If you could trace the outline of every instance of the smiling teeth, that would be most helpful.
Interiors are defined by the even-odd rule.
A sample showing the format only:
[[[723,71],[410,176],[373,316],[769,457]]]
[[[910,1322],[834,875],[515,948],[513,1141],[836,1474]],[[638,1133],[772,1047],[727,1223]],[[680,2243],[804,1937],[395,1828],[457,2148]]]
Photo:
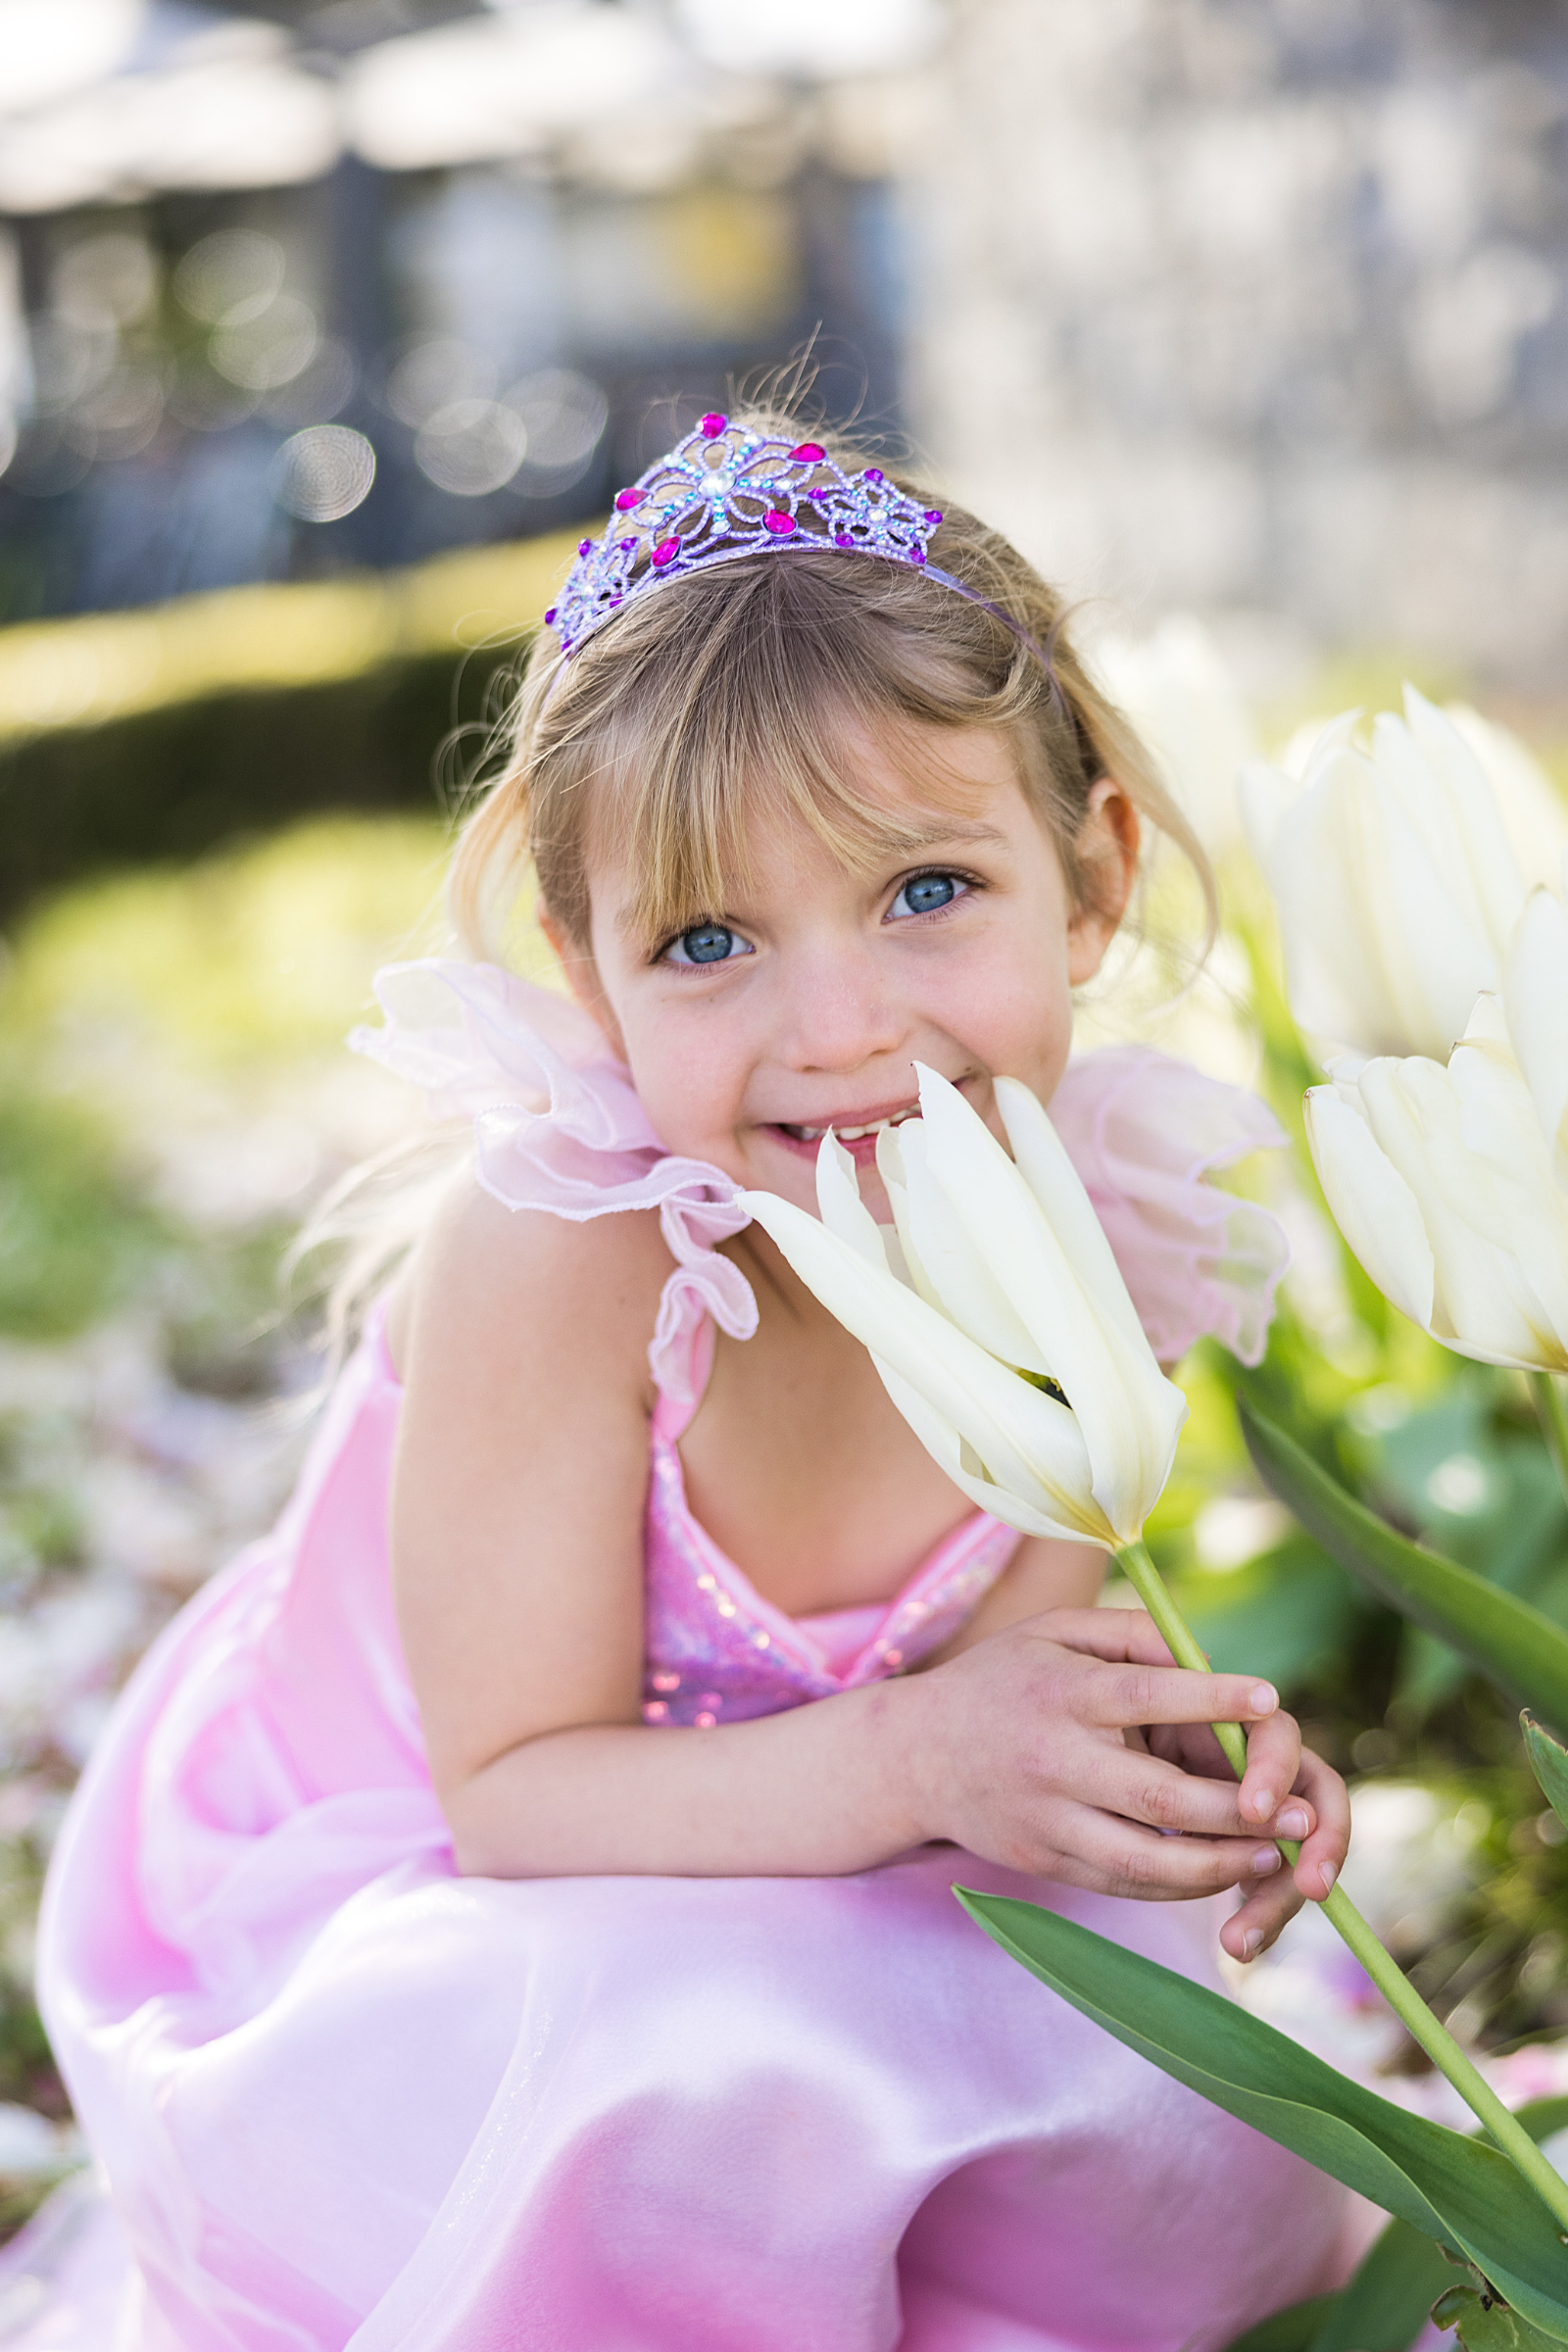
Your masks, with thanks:
[[[855,1126],[828,1127],[795,1126],[790,1131],[804,1140],[816,1142],[829,1132],[834,1132],[841,1143],[848,1144],[881,1132],[918,1114],[918,1105],[910,1105],[882,1119],[867,1124]]]

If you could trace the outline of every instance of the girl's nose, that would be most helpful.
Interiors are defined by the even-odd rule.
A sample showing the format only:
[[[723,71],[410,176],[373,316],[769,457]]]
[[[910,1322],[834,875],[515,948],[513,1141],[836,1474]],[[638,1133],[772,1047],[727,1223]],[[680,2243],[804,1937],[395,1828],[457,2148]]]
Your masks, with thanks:
[[[788,1014],[781,1057],[798,1070],[849,1074],[873,1061],[896,1055],[908,1043],[909,1025],[906,1009],[890,994],[873,958],[841,945],[828,953],[802,955],[790,975],[786,995]]]

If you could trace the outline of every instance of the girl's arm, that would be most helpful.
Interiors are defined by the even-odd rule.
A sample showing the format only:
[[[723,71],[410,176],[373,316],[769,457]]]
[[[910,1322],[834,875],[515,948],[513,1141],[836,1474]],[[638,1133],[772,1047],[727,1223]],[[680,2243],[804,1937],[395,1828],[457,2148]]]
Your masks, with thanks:
[[[583,1226],[503,1208],[470,1187],[456,1197],[421,1248],[399,1335],[406,1390],[392,1502],[392,1549],[400,1624],[425,1729],[431,1775],[450,1822],[460,1870],[488,1876],[839,1874],[873,1865],[931,1838],[949,1838],[1022,1871],[1123,1892],[1187,1896],[1237,1884],[1252,1872],[1262,1831],[1309,1835],[1297,1878],[1313,1893],[1312,1870],[1345,1850],[1331,1776],[1302,1763],[1295,1726],[1249,1678],[1180,1673],[1140,1612],[1069,1609],[1010,1627],[931,1671],[734,1726],[691,1731],[641,1724],[643,1525],[651,1393],[644,1349],[669,1261],[652,1215],[620,1214]],[[1130,1726],[1252,1723],[1252,1761],[1241,1791],[1127,1743]],[[1277,1926],[1294,1903],[1286,1886],[1255,1893],[1232,1929],[1255,1916]]]

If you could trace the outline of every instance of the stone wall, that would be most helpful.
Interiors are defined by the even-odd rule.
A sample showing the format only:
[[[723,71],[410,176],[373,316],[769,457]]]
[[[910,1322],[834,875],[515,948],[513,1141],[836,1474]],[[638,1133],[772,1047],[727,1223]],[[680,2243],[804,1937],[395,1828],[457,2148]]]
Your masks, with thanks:
[[[1568,10],[1530,0],[955,0],[953,44],[938,75],[937,120],[917,180],[910,414],[916,437],[953,490],[1015,531],[1036,561],[1081,589],[1109,594],[1134,620],[1182,605],[1207,613],[1264,655],[1359,643],[1398,649],[1478,679],[1541,693],[1557,686],[1568,616]]]

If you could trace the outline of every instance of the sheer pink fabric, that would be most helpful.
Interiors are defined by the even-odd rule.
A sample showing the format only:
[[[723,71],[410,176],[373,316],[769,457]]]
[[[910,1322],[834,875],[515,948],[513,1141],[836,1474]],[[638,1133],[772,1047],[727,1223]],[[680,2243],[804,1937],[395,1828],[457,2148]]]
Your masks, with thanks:
[[[21,2352],[1211,2352],[1250,2320],[1314,2288],[1330,2267],[1343,2200],[1332,2184],[1162,2077],[1045,1992],[974,1930],[948,1893],[952,1880],[1028,1894],[1192,1974],[1208,1977],[1216,1911],[1088,1897],[933,1848],[846,1880],[457,1879],[389,1600],[385,1513],[401,1396],[375,1319],[336,1389],[281,1522],[194,1600],[138,1669],[88,1769],[56,1855],[41,1931],[40,1992],[63,2067],[113,2191],[74,2199],[0,2262],[0,2288],[33,2269],[50,2283]],[[740,1221],[717,1171],[662,1155],[623,1078],[562,1006],[482,970],[422,965],[384,982],[397,1023],[372,1049],[476,1121],[482,1182],[573,1217],[658,1204],[676,1259],[653,1346],[660,1386],[647,1514],[649,1714],[693,1724],[787,1707],[897,1670],[971,1608],[1015,1539],[979,1516],[956,1531],[884,1608],[793,1622],[761,1600],[687,1509],[676,1441],[700,1391],[710,1316],[745,1332],[751,1296],[707,1245]],[[1126,1154],[1131,1106],[1110,1089],[1098,1151]]]

